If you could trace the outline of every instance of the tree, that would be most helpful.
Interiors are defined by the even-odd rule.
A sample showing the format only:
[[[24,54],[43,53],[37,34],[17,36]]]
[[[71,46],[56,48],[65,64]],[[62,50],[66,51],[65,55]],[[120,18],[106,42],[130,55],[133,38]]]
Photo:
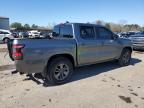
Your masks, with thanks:
[[[137,24],[128,24],[130,25],[127,24],[126,26],[125,24],[123,28],[125,32],[132,31],[140,31],[141,29],[141,27]]]
[[[122,30],[122,28],[120,24],[111,23],[107,23],[110,25],[106,25],[111,27],[108,29],[110,29],[114,32],[121,32]]]
[[[31,27],[32,28],[38,28],[38,25],[33,24]]]
[[[110,23],[106,23],[105,26],[106,28],[111,29]]]
[[[25,24],[23,27],[26,29],[30,29],[30,25],[29,24]]]
[[[15,29],[23,28],[22,24],[17,22],[15,22],[11,24],[11,28],[17,28]]]
[[[127,20],[121,19],[119,22],[120,25],[125,25],[127,22]]]
[[[144,27],[143,28],[142,26],[141,31],[144,32]]]
[[[103,21],[99,20],[98,21],[97,19],[96,24],[101,25],[103,25]]]

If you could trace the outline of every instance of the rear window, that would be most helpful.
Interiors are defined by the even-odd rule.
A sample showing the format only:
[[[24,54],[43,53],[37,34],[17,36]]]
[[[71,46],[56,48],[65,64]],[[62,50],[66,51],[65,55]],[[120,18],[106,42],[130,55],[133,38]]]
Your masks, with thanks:
[[[58,25],[56,26],[55,26],[53,30],[53,35],[52,33],[53,37],[64,38],[73,38],[73,36],[72,25]]]

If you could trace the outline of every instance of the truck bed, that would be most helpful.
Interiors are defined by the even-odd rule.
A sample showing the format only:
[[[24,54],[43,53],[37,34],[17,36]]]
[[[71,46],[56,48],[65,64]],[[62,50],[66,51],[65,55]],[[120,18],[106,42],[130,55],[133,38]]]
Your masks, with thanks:
[[[18,45],[24,45],[24,48],[22,49],[23,55],[23,60],[15,60],[16,66],[19,71],[24,69],[23,67],[29,67],[25,69],[25,72],[30,73],[37,73],[42,72],[45,66],[46,66],[49,59],[51,57],[54,55],[63,54],[69,54],[73,56],[76,62],[76,41],[73,39],[16,39],[13,41],[13,45],[17,44]],[[34,64],[34,68],[33,66]]]

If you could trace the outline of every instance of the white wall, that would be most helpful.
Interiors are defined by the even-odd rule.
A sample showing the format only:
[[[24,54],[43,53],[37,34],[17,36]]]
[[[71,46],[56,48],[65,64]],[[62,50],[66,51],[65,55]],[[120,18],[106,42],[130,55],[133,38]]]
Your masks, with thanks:
[[[9,28],[9,19],[7,18],[0,18],[0,29],[1,29],[9,30],[10,26]]]

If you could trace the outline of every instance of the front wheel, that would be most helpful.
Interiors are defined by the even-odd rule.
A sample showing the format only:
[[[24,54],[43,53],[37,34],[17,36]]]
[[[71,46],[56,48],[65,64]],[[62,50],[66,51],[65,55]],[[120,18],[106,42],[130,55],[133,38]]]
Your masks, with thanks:
[[[126,66],[130,64],[131,58],[131,52],[132,54],[131,50],[127,49],[123,49],[123,50],[119,59],[118,62],[120,66]]]
[[[73,71],[73,66],[70,60],[66,58],[62,57],[58,58],[57,58],[53,60],[52,60],[48,67],[48,69],[46,77],[51,83],[56,84],[61,84],[65,83],[71,78]]]

